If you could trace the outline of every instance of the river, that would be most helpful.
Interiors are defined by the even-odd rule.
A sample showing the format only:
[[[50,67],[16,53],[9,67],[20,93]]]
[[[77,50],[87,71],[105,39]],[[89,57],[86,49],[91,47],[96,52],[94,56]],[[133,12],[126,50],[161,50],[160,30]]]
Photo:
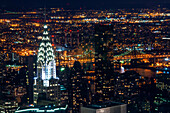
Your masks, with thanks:
[[[141,75],[141,76],[148,77],[148,78],[155,77],[157,73],[156,72],[149,69],[137,68],[132,68],[128,69],[120,68],[122,69],[118,71],[121,73],[124,73],[126,71],[131,70],[135,71]]]

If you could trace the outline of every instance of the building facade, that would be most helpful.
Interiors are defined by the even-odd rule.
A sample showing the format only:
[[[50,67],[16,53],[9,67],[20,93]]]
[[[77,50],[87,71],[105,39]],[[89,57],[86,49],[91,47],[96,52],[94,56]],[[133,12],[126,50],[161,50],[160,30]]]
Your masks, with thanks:
[[[96,82],[95,87],[96,85],[96,93],[100,95],[101,98],[100,98],[97,100],[101,102],[110,100],[109,92],[111,92],[114,88],[114,86],[111,81],[112,79],[110,78],[112,74],[113,70],[113,67],[111,63],[108,59],[109,45],[112,41],[111,40],[113,37],[113,26],[111,25],[98,25],[98,23],[95,27],[95,38],[94,36],[95,44],[95,68]]]

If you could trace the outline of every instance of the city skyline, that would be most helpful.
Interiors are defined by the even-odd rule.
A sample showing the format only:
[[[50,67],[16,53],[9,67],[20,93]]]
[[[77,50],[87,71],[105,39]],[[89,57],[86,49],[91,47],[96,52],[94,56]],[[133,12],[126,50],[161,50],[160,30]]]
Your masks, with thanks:
[[[56,7],[53,0],[41,8],[36,3],[43,5],[44,0],[33,2],[29,1],[29,3],[18,0],[11,6],[12,2],[8,1],[8,7],[14,8],[18,5],[22,5],[25,9],[19,7],[16,9],[4,10],[4,6],[0,11],[0,87],[0,112],[5,113],[49,112],[58,113],[87,113],[91,112],[114,113],[152,113],[159,112],[166,113],[170,111],[169,107],[170,103],[170,29],[170,11],[168,7],[164,7],[158,4],[154,5],[152,1],[138,3],[141,4],[152,4],[151,8],[141,8],[136,5],[137,9],[129,5],[130,8],[115,9],[111,10],[105,9],[95,9],[96,6],[102,8],[112,6],[111,0],[94,2],[89,1],[71,1],[73,2],[63,1],[59,2],[59,5],[64,3],[66,7]],[[79,7],[82,4],[94,7],[90,9]],[[127,5],[132,3],[137,4],[132,0],[128,3],[122,0],[121,2]],[[119,7],[118,2],[112,1]],[[51,8],[53,3],[56,8]]]

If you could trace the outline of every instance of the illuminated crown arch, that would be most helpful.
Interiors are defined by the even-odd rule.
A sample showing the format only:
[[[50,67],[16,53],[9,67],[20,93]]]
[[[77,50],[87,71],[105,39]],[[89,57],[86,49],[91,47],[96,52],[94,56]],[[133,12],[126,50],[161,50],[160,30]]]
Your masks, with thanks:
[[[44,28],[43,37],[39,47],[37,59],[37,77],[41,78],[43,81],[43,86],[48,87],[49,85],[49,80],[52,78],[54,78],[55,80],[56,76],[56,63],[54,53],[54,51],[52,47],[52,44],[51,44],[49,36],[48,37],[47,25],[44,25]]]

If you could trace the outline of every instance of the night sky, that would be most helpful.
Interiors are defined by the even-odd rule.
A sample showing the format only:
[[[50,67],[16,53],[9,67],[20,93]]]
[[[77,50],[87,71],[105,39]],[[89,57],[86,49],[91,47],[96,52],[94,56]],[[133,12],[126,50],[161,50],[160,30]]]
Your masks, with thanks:
[[[80,9],[78,8],[87,9],[105,9],[124,8],[152,8],[158,6],[156,5],[160,5],[164,7],[169,7],[170,5],[170,0],[46,0],[47,2],[47,7],[55,7],[71,9]],[[23,9],[32,8],[44,7],[44,0],[0,0],[0,8],[8,9],[23,8]]]

